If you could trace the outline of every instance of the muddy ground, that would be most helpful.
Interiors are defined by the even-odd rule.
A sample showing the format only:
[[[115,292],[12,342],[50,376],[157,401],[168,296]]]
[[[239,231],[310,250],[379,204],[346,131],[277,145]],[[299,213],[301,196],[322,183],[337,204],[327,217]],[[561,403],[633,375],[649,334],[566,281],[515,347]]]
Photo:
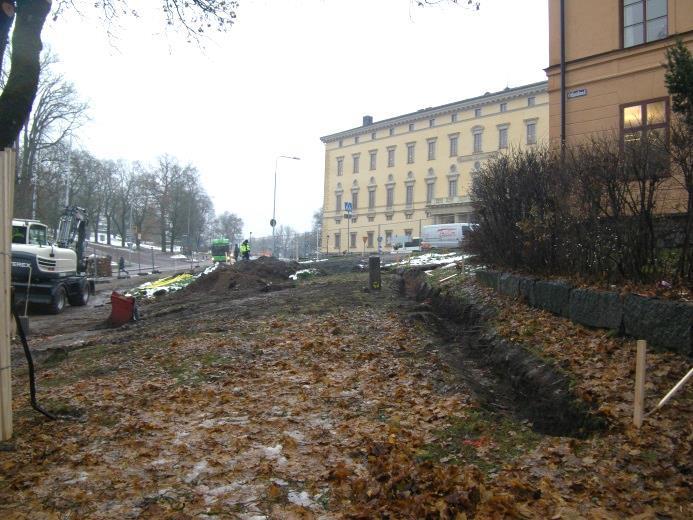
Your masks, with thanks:
[[[396,275],[385,274],[383,291],[366,292],[367,274],[343,272],[292,284],[279,278],[271,284],[282,290],[265,290],[269,276],[253,272],[264,284],[229,284],[239,273],[220,273],[186,290],[141,304],[142,320],[114,330],[96,329],[80,347],[44,357],[38,365],[39,399],[46,408],[71,419],[50,422],[28,407],[27,372],[21,365],[14,372],[15,440],[0,451],[0,516],[7,518],[484,518],[672,518],[690,517],[690,489],[681,477],[665,490],[639,477],[638,454],[633,453],[632,468],[614,467],[615,486],[606,493],[586,499],[578,475],[590,477],[591,446],[608,443],[608,431],[586,440],[551,437],[537,433],[522,416],[512,395],[483,366],[454,367],[445,358],[455,339],[441,334],[440,326],[415,319],[421,305],[399,295]],[[37,335],[32,341],[38,350],[52,338]]]

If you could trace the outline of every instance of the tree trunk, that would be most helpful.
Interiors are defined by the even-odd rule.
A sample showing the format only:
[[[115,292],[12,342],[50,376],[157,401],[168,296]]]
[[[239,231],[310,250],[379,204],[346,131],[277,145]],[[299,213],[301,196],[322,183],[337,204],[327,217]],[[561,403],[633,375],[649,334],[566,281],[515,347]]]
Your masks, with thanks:
[[[94,241],[95,243],[99,243],[99,235],[98,237],[100,219],[100,215],[99,213],[95,213],[93,221],[94,227]]]
[[[9,32],[14,20],[15,12],[15,4],[14,0],[0,0],[0,74],[3,69],[3,60],[9,39]]]
[[[14,143],[23,124],[27,121],[38,87],[40,67],[41,31],[51,6],[50,1],[46,0],[19,0],[17,9],[12,41],[11,67],[8,79],[0,98],[0,149],[11,147]]]

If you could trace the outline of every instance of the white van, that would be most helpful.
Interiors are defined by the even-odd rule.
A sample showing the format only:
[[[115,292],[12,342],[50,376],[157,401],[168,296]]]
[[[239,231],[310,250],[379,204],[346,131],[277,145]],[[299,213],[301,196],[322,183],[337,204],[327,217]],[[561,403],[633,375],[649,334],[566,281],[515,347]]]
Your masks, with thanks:
[[[474,228],[477,224],[467,223],[452,223],[450,224],[443,224],[423,226],[422,230],[421,245],[422,250],[437,249],[444,249],[461,248],[465,233]]]

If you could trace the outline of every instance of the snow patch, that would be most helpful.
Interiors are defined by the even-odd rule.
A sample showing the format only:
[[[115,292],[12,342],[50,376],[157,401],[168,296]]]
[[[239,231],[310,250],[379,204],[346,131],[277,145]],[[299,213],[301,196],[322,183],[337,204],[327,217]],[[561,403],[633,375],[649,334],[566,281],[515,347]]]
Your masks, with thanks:
[[[290,490],[287,497],[289,502],[293,503],[293,504],[308,508],[314,507],[315,503],[311,499],[309,494],[305,491],[298,493]]]
[[[190,483],[199,478],[200,475],[207,471],[208,466],[208,462],[203,459],[203,460],[195,464],[191,472],[188,473],[184,479],[186,483]]]

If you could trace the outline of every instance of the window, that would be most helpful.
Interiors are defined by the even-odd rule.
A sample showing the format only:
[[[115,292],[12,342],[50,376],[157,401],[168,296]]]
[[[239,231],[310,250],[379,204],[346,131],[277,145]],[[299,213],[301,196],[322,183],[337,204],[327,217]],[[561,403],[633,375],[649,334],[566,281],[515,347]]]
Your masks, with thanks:
[[[335,233],[334,236],[334,246],[336,250],[342,249],[341,248],[341,233]]]
[[[451,113],[451,122],[454,123],[458,121],[458,115],[457,113],[453,113],[452,115]]]
[[[395,149],[393,146],[392,148],[388,148],[387,153],[388,151],[388,167],[394,167],[395,163]]]
[[[459,136],[455,135],[449,137],[450,143],[450,157],[454,157],[458,155],[458,137]]]
[[[449,183],[449,191],[448,196],[451,197],[456,197],[457,195],[457,180],[456,178],[454,179],[450,179],[448,185]]]
[[[341,147],[343,146],[343,140],[340,139],[338,142],[338,146]]]
[[[338,157],[337,160],[337,175],[339,176],[343,176],[344,158],[342,157]]]
[[[386,205],[389,209],[393,206],[394,202],[394,187],[387,187],[386,192]]]
[[[355,136],[354,139],[354,143],[357,144],[359,143],[359,136]]]
[[[623,47],[628,47],[665,38],[668,34],[667,0],[623,0]]]
[[[482,109],[480,108],[476,108],[474,113],[476,118],[481,117],[482,113]]]
[[[370,190],[368,194],[368,209],[372,211],[375,207],[375,190]]]
[[[355,191],[353,192],[352,193],[352,211],[356,211],[358,207],[358,193],[359,192]]]
[[[506,112],[507,110],[507,103],[500,103],[500,112]]]
[[[371,139],[374,140],[376,139],[376,132],[372,132],[371,135]]]
[[[474,171],[478,172],[480,169],[480,161],[475,161],[474,164]]]
[[[342,194],[337,194],[336,197],[336,211],[339,212],[342,210]]]
[[[368,231],[367,234],[367,247],[369,248],[373,248],[374,246],[374,232],[372,231]]]
[[[429,204],[432,202],[434,194],[434,188],[435,184],[433,182],[429,182],[427,185],[426,200],[427,204]]]
[[[499,149],[504,149],[508,148],[508,129],[509,128],[505,127],[503,128],[499,128]]]
[[[391,246],[392,244],[392,231],[390,230],[386,230],[385,233],[385,245],[387,246]]]
[[[536,100],[535,96],[529,96],[527,100],[527,106],[535,106]]]
[[[352,156],[353,160],[353,173],[355,174],[359,173],[359,163],[360,155],[356,154]]]
[[[357,233],[355,232],[351,232],[350,235],[350,248],[355,249],[356,247]]]
[[[414,190],[414,186],[413,185],[409,185],[407,186],[406,187],[406,206],[408,207],[412,207],[413,205]]]
[[[643,137],[648,138],[667,138],[668,122],[668,98],[647,101],[636,104],[621,107],[622,117],[621,123],[622,141],[624,145],[639,142]]]
[[[389,135],[392,136],[394,135],[395,131],[394,127],[390,127],[392,128],[389,128]]]
[[[412,240],[412,234],[413,236],[412,229],[405,229],[404,232],[405,238],[406,236],[406,241],[408,242]]]
[[[430,120],[429,118],[429,127],[434,127],[435,125],[435,118],[431,118]]]
[[[482,133],[480,132],[476,132],[478,133],[474,133],[473,138],[474,138],[473,145],[473,149],[474,153],[481,153],[482,151]]]
[[[374,150],[369,152],[370,160],[369,164],[369,168],[370,170],[374,170],[376,169],[376,165],[377,151]]]
[[[409,131],[414,131],[414,127],[415,128],[413,123],[410,123],[408,126]]]
[[[407,163],[410,164],[414,163],[415,157],[415,143],[410,143],[408,144],[407,145]]]
[[[434,140],[429,140],[427,144],[428,146],[428,160],[433,160],[435,159],[436,151],[436,140],[432,139]]]
[[[527,144],[530,145],[536,144],[536,123],[532,122],[533,123],[527,123],[526,127],[527,137]]]

